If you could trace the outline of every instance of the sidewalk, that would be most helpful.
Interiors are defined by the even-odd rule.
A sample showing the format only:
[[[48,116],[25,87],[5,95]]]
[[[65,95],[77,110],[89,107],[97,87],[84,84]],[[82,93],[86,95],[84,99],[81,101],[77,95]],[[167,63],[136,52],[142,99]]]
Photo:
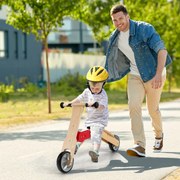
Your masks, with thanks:
[[[178,168],[172,172],[162,179],[163,180],[180,180],[180,167]],[[178,110],[178,107],[180,111],[180,99],[176,100],[173,102],[177,103],[176,107]]]
[[[175,126],[179,126],[180,118],[180,113],[179,115],[180,109],[180,99],[178,99],[172,102],[166,103],[161,103],[160,106],[161,111],[163,118],[163,123],[165,134],[166,137],[168,133],[170,133],[169,134],[173,132],[175,138],[179,138],[180,133],[178,136],[179,131],[173,131],[172,127],[167,130],[166,129],[166,125],[168,128],[168,122],[173,121],[174,125]],[[171,172],[163,177],[161,180],[180,180],[180,167],[179,165],[176,169]],[[144,108],[143,117],[144,120],[145,118],[145,122],[149,117],[148,113],[146,109],[146,108]],[[164,146],[166,146],[166,147],[171,144],[171,140],[170,143],[167,138],[165,138]],[[176,146],[178,147],[178,151],[177,154],[180,154],[180,143],[176,142]],[[164,153],[164,149],[163,147],[162,153]],[[178,122],[179,123],[174,123],[174,122]],[[143,123],[146,124],[146,122]],[[168,130],[169,132],[167,132]],[[170,105],[167,105],[168,104]],[[113,117],[113,114],[112,115]],[[147,135],[147,132],[146,133]]]
[[[180,180],[180,167],[178,168],[177,169],[173,171],[161,180]],[[176,100],[173,102],[177,104],[175,106],[179,111],[180,109],[180,99]],[[180,122],[180,119],[179,120]]]

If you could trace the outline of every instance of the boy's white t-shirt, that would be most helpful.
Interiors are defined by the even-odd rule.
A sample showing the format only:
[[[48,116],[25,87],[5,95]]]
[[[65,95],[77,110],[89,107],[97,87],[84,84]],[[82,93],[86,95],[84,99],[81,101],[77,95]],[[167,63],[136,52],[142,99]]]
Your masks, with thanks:
[[[98,101],[99,105],[103,105],[105,108],[102,110],[97,109],[93,107],[88,107],[86,108],[87,112],[87,118],[85,122],[85,125],[86,127],[94,125],[98,125],[103,127],[107,126],[109,114],[108,109],[108,97],[104,89],[103,88],[100,94],[92,94],[88,87],[83,92],[83,93],[78,96],[77,99],[82,102],[85,103],[90,103],[92,104]]]

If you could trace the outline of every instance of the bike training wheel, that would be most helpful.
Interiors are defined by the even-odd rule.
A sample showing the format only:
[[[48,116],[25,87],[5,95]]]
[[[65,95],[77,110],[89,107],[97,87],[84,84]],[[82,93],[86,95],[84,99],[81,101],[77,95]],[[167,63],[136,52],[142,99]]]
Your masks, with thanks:
[[[120,142],[119,136],[115,135],[114,136],[119,142],[119,146],[116,146],[110,143],[109,142],[109,147],[112,152],[117,152],[119,150]]]
[[[64,152],[61,152],[57,158],[57,161],[56,162],[58,170],[62,172],[63,173],[68,173],[72,168],[74,163],[74,159],[73,158],[72,163],[69,167],[68,164],[68,163],[70,159],[70,152],[66,151],[62,151]]]

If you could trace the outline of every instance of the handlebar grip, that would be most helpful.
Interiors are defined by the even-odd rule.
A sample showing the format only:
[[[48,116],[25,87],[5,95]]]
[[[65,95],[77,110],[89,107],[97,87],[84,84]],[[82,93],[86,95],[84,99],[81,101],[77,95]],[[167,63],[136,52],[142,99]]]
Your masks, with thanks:
[[[72,107],[72,104],[70,103],[65,107]]]
[[[97,102],[96,102],[90,106],[89,105],[88,103],[85,103],[86,108],[87,107],[91,107],[98,108],[99,107],[99,103]]]
[[[64,102],[61,102],[60,105],[61,108],[64,108]]]
[[[99,103],[97,102],[96,102],[91,106],[97,108],[99,107]]]
[[[64,102],[61,102],[60,105],[61,108],[68,107],[72,107],[71,103],[70,103],[66,105],[64,105]]]

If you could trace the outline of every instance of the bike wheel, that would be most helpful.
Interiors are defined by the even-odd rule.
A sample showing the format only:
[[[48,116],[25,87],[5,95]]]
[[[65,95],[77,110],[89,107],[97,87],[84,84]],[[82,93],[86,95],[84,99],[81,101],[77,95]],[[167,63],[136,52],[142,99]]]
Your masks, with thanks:
[[[114,144],[109,143],[109,147],[112,152],[117,152],[119,150],[120,142],[119,136],[115,135],[113,136],[119,141],[119,145],[118,146],[112,145]]]
[[[61,152],[57,158],[57,161],[56,162],[58,170],[62,172],[63,173],[68,173],[72,168],[74,163],[74,159],[73,158],[72,163],[73,164],[69,165],[68,164],[70,160],[70,152],[66,151],[62,151],[64,152]]]

